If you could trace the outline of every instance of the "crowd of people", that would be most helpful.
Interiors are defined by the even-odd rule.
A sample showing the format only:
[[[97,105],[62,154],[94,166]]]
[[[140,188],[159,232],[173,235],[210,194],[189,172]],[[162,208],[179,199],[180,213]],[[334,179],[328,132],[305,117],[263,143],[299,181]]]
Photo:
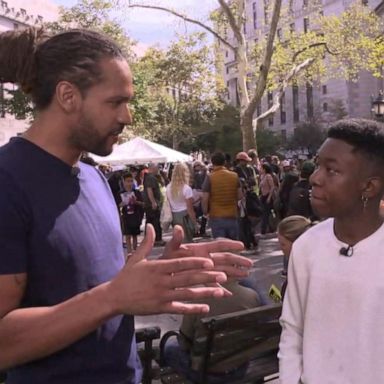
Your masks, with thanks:
[[[190,163],[132,165],[113,173],[111,167],[102,165],[98,167],[107,178],[121,214],[123,233],[126,237],[128,255],[137,248],[137,236],[140,232],[140,223],[143,218],[154,226],[156,234],[155,246],[164,244],[162,233],[163,227],[161,209],[170,209],[172,216],[172,225],[181,225],[184,230],[184,242],[192,242],[195,237],[209,237],[206,231],[208,222],[214,239],[221,237],[242,241],[247,251],[256,251],[259,239],[270,233],[275,233],[279,222],[287,216],[300,215],[314,221],[316,217],[310,205],[310,186],[309,179],[316,166],[310,158],[304,161],[299,159],[282,160],[277,156],[267,156],[259,160],[256,150],[237,153],[233,162],[228,154],[217,152],[204,162],[196,160]]]

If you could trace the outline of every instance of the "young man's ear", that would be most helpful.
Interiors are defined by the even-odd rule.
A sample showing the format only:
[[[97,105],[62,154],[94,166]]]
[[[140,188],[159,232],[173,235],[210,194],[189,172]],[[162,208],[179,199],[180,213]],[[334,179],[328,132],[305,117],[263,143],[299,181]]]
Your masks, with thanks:
[[[370,177],[366,180],[365,187],[363,191],[363,195],[370,199],[379,196],[381,197],[384,189],[384,181],[382,177],[377,176],[373,176],[371,177]]]
[[[71,113],[76,111],[79,107],[81,99],[81,94],[77,86],[67,81],[60,81],[56,87],[56,98],[58,103],[63,110],[67,113]]]

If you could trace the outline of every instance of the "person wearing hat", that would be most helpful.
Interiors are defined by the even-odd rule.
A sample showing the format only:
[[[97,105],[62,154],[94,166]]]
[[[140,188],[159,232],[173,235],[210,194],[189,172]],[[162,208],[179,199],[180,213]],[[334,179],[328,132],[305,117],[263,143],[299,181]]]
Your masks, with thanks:
[[[235,171],[238,175],[242,183],[247,190],[251,190],[256,184],[256,178],[254,173],[250,164],[252,161],[251,156],[250,158],[246,152],[239,152],[236,156],[236,160],[237,164],[235,168]]]

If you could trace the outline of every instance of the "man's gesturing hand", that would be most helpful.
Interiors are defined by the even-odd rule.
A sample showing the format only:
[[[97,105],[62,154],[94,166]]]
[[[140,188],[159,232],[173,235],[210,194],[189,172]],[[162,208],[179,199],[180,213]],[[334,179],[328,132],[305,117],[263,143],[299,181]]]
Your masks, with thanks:
[[[201,285],[226,282],[227,278],[225,273],[215,270],[214,262],[210,258],[202,257],[189,257],[147,261],[146,258],[150,253],[153,246],[155,235],[152,225],[147,225],[146,235],[140,246],[130,258],[122,270],[107,286],[107,294],[114,313],[123,313],[135,315],[140,315],[160,313],[205,313],[209,311],[207,304],[184,303],[190,301],[195,301],[207,297],[222,297],[226,291],[220,287],[195,287]]]
[[[190,256],[211,259],[215,266],[213,270],[225,272],[228,277],[240,278],[248,276],[248,271],[252,266],[253,262],[249,259],[233,253],[231,252],[238,252],[244,249],[244,246],[242,242],[228,239],[219,239],[212,241],[200,243],[186,244],[181,244],[183,237],[183,229],[179,226],[175,226],[173,232],[173,237],[167,244],[165,248],[163,257],[170,259]]]

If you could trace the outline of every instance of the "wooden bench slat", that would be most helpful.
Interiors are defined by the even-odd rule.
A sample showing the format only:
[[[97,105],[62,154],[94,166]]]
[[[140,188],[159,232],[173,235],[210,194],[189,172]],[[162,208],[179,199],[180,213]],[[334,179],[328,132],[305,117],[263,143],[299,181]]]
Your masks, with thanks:
[[[281,304],[273,304],[256,308],[202,319],[193,341],[191,349],[191,359],[192,369],[202,374],[200,383],[205,383],[206,374],[216,374],[234,370],[245,363],[249,364],[244,378],[237,383],[264,383],[267,377],[278,372],[278,364],[277,353],[281,330],[279,319],[281,312]],[[179,375],[173,375],[169,373],[160,375],[162,382],[168,384],[182,384],[188,382]]]

